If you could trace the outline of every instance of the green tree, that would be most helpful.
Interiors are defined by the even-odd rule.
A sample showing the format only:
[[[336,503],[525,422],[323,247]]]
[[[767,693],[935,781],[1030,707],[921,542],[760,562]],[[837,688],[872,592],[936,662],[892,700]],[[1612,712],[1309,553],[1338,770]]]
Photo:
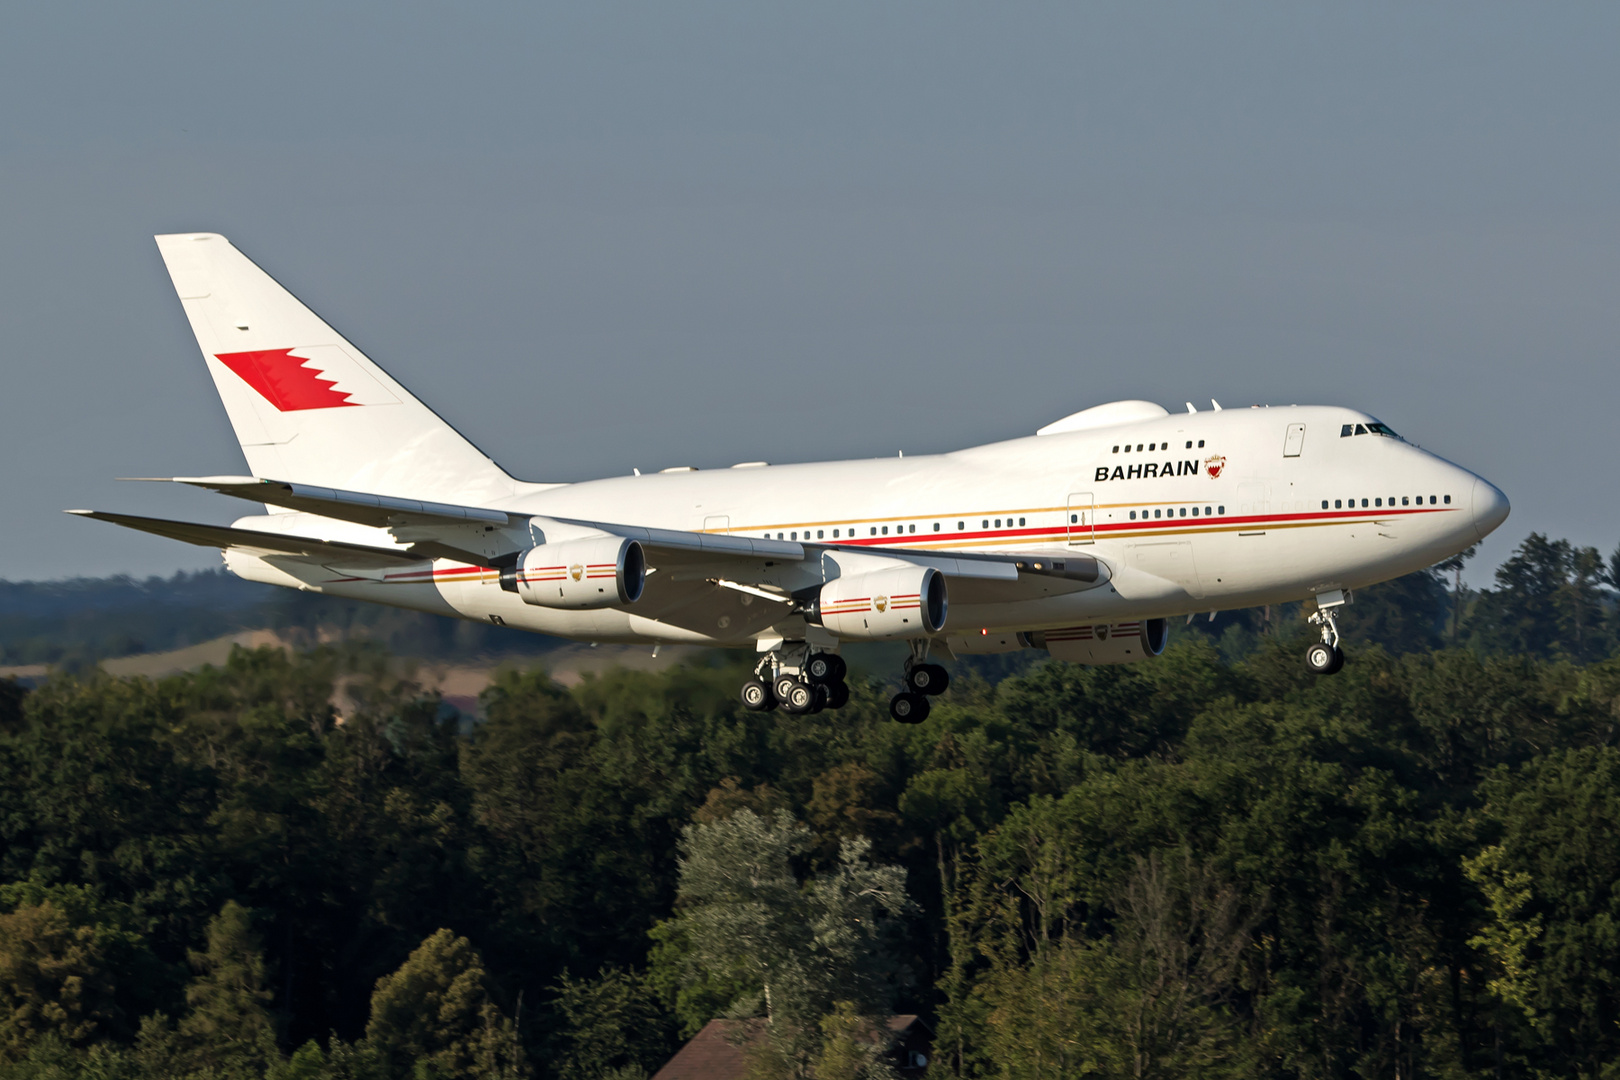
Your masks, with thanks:
[[[101,1036],[129,1034],[127,1011],[120,1001],[119,977],[134,979],[151,972],[143,963],[145,943],[139,936],[118,924],[123,920],[89,888],[70,886],[44,887],[33,881],[0,887],[0,906],[11,909],[0,914],[0,1062],[21,1060],[37,1040],[50,1035],[66,1045],[84,1045]]]
[[[638,1070],[644,1075],[656,1070],[674,1049],[669,1020],[652,989],[635,973],[621,969],[605,969],[593,980],[574,980],[565,975],[556,983],[556,1003],[565,1023],[555,1074],[562,1080],[601,1080],[608,1077],[622,1077]]]
[[[179,1025],[179,1033],[198,1071],[210,1071],[225,1078],[261,1076],[270,1063],[280,1061],[269,1007],[273,994],[267,989],[261,943],[252,926],[251,913],[232,899],[208,925],[206,950],[187,953],[196,976],[185,989],[187,1010]]]
[[[1499,834],[1499,840],[1469,863],[1469,875],[1483,890],[1491,913],[1477,940],[1492,963],[1491,991],[1505,1004],[1520,1013],[1533,1034],[1524,1041],[1530,1062],[1549,1075],[1598,1075],[1620,1058],[1620,831],[1620,748],[1564,749],[1529,763],[1516,773],[1500,772],[1483,785],[1485,819]]]
[[[371,1017],[366,1029],[366,1043],[392,1073],[437,1078],[471,1078],[518,1077],[526,1073],[514,1023],[490,999],[483,962],[467,940],[443,928],[426,939],[395,972],[379,979],[371,999]]]
[[[870,845],[865,839],[844,841],[836,866],[801,884],[792,864],[810,850],[811,832],[783,813],[768,821],[744,809],[723,822],[690,826],[682,833],[679,904],[674,926],[689,942],[685,962],[690,979],[747,979],[752,993],[731,1003],[733,1015],[762,1015],[774,1050],[802,1069],[819,1046],[819,1022],[839,1000],[849,1000],[863,1017],[885,1016],[900,978],[894,954],[895,921],[910,910],[900,868],[872,865],[867,858]]]

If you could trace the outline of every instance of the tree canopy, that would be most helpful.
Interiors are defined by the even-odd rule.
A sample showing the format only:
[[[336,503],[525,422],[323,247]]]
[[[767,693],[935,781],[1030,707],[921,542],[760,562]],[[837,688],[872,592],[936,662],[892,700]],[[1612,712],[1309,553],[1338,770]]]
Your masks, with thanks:
[[[759,1076],[881,1077],[887,1014],[922,1013],[937,1034],[931,1075],[986,1077],[1610,1076],[1620,1050],[1620,658],[1616,658],[1615,560],[1533,535],[1480,593],[1433,572],[1362,593],[1352,610],[1368,631],[1338,676],[1305,673],[1294,612],[1244,614],[1182,628],[1161,659],[1120,667],[960,665],[951,693],[916,727],[890,723],[880,680],[855,678],[850,707],[813,716],[747,713],[734,699],[743,666],[720,656],[654,674],[616,671],[564,689],[538,668],[502,672],[472,718],[423,693],[380,651],[239,649],[224,666],[156,681],[69,674],[0,695],[0,1077],[635,1077],[649,1073],[710,1018],[747,1022]]]

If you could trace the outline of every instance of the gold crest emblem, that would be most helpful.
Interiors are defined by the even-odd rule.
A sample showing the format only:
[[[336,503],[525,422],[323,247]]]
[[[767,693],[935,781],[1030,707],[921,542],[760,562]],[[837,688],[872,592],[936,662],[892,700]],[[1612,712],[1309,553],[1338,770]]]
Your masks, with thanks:
[[[873,601],[875,609],[880,613],[885,612],[889,604],[889,598],[885,596],[876,596]]]
[[[582,580],[585,572],[585,567],[581,564],[575,564],[569,568],[569,573],[573,580],[577,582]]]

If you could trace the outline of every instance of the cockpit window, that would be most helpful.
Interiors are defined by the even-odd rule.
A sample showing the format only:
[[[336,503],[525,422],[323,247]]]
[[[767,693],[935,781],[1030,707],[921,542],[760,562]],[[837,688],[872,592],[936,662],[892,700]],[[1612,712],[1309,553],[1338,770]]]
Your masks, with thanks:
[[[1365,424],[1344,424],[1341,428],[1341,437],[1357,436],[1370,434],[1399,439],[1399,435],[1386,425],[1378,421]]]

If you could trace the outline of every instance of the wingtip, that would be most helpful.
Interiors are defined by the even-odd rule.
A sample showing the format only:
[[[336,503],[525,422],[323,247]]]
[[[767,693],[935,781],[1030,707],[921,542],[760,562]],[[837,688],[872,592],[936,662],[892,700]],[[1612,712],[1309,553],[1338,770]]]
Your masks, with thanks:
[[[93,516],[96,511],[85,509],[68,509],[63,511],[64,513],[79,516]]]

